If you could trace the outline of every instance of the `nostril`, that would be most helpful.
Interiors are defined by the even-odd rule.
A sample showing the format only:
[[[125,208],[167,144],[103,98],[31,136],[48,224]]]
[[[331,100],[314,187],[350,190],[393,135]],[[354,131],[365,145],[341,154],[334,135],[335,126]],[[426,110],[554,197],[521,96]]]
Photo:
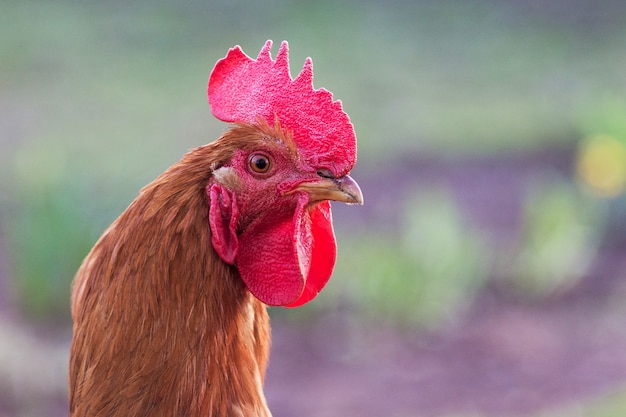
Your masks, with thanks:
[[[327,178],[334,179],[335,177],[331,171],[327,169],[318,169],[317,171],[317,175],[323,178]]]

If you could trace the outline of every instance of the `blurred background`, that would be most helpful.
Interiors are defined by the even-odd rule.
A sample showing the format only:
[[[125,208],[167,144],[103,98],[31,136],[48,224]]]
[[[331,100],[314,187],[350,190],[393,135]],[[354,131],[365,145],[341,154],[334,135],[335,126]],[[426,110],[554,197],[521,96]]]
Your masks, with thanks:
[[[271,1],[254,3],[240,0],[166,2],[2,0],[0,11],[0,416],[66,416],[67,361],[71,329],[69,294],[73,273],[103,230],[133,199],[139,190],[189,149],[215,140],[227,126],[213,118],[206,102],[206,82],[213,65],[236,43],[254,58],[266,40],[289,40],[292,76],[309,55],[315,63],[315,86],[331,89],[354,121],[359,141],[359,163],[353,173],[365,194],[365,207],[333,206],[340,255],[335,274],[318,300],[298,310],[272,309],[274,342],[266,386],[268,401],[275,416],[534,416],[626,416],[626,94],[626,3],[619,1],[556,0],[502,1]]]

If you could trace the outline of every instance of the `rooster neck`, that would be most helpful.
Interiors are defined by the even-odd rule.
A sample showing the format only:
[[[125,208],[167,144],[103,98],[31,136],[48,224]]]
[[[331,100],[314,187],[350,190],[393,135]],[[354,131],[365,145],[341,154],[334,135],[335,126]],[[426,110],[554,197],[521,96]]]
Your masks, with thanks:
[[[213,251],[208,223],[208,204],[204,188],[211,176],[206,166],[210,145],[191,152],[144,189],[133,203],[107,230],[84,261],[75,279],[72,300],[74,331],[70,363],[71,416],[78,417],[90,415],[125,416],[161,415],[214,416],[244,415],[249,416],[269,416],[262,389],[269,348],[269,321],[265,306],[250,294],[243,284],[235,267],[225,264]]]

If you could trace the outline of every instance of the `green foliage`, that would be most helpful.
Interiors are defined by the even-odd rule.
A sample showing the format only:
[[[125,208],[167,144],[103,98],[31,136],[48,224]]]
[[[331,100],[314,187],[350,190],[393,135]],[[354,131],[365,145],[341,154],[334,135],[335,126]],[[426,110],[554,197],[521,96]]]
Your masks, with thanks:
[[[578,122],[583,136],[578,147],[577,175],[580,181],[599,197],[610,198],[623,196],[626,183],[626,101],[622,95],[607,94],[598,101],[597,106],[589,109],[581,115]]]
[[[81,221],[86,223],[86,219],[82,214],[75,194],[69,195],[61,189],[50,189],[30,199],[28,204],[16,210],[5,227],[10,241],[9,253],[11,258],[11,265],[15,278],[14,289],[22,305],[29,314],[39,316],[67,316],[69,305],[70,282],[80,263],[80,254],[86,255],[94,241],[93,235],[87,234],[84,227],[77,227]]]
[[[536,297],[545,297],[555,292],[575,285],[585,274],[595,254],[602,235],[605,213],[602,203],[582,194],[570,183],[555,179],[545,179],[529,189],[529,194],[525,200],[522,234],[517,248],[510,278],[512,286],[527,296]]]
[[[538,413],[532,415],[532,417],[619,417],[626,415],[626,390],[622,388],[608,394],[582,402],[577,402],[573,404],[560,407],[550,410]]]
[[[11,201],[3,202],[5,209],[1,214],[2,228],[8,238],[10,266],[14,276],[13,290],[25,311],[32,316],[53,318],[69,316],[69,305],[70,283],[82,259],[86,255],[101,231],[106,217],[105,210],[108,205],[105,201],[97,206],[93,204],[96,194],[94,184],[87,179],[71,175],[65,155],[60,149],[26,148],[18,154],[11,177],[14,188]],[[103,210],[93,210],[99,206]]]
[[[342,243],[342,251],[335,279],[342,282],[343,289],[360,314],[371,319],[384,317],[393,322],[415,327],[436,327],[455,319],[471,302],[475,293],[482,288],[488,274],[488,258],[481,238],[466,224],[453,200],[442,192],[425,195],[407,204],[400,237],[366,234]]]
[[[626,413],[626,390],[622,389],[601,397],[584,401],[574,401],[573,403],[551,408],[547,410],[534,413],[522,414],[528,417],[623,417]],[[490,413],[470,412],[457,412],[459,413],[446,414],[445,417],[483,417],[494,416]]]
[[[530,417],[623,417],[626,413],[626,392],[623,388],[615,392],[593,399],[589,399],[582,401],[575,401],[572,403],[551,408],[547,410],[523,415]],[[444,416],[447,417],[485,417],[493,415],[491,414],[474,412],[466,413],[461,412]]]
[[[626,415],[626,391],[623,389],[606,396],[599,401],[597,400],[589,406],[585,408],[587,409],[580,415],[584,417],[621,417]]]
[[[598,98],[594,106],[587,108],[582,111],[578,120],[579,129],[585,136],[601,134],[611,136],[621,141],[626,145],[626,101],[622,94],[616,95],[613,93],[608,93]]]
[[[586,17],[594,31],[581,31],[565,17],[548,16],[539,6],[536,11],[501,2],[394,2],[393,8],[383,1],[294,3],[201,2],[104,2],[36,1],[9,1],[3,4],[0,26],[9,34],[0,38],[0,72],[8,90],[34,97],[33,110],[38,113],[43,107],[50,116],[50,128],[65,128],[64,133],[73,132],[71,123],[113,126],[126,133],[126,118],[134,119],[139,133],[133,141],[149,141],[152,124],[140,115],[146,111],[168,114],[158,120],[161,125],[188,123],[190,111],[210,119],[202,91],[211,66],[232,44],[239,43],[253,56],[266,39],[288,39],[292,46],[292,67],[294,74],[308,54],[316,62],[316,86],[329,88],[343,101],[358,130],[362,157],[420,146],[439,153],[544,146],[547,140],[575,140],[580,115],[593,110],[603,92],[624,90],[623,38],[626,25],[602,25],[603,20]],[[172,140],[172,135],[154,138],[161,144]],[[63,107],[46,107],[50,98]],[[76,116],[67,112],[78,105]]]

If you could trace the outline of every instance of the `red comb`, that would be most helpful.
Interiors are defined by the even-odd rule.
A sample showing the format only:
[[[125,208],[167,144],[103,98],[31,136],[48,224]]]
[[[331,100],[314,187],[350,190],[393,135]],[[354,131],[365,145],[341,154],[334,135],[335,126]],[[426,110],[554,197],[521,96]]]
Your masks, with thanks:
[[[333,101],[332,93],[324,89],[315,90],[313,86],[313,71],[311,58],[306,58],[302,71],[294,80],[290,77],[287,42],[283,40],[275,60],[271,59],[270,52],[273,42],[268,40],[255,60],[247,56],[238,45],[230,49],[226,57],[217,62],[210,76],[208,86],[208,99],[214,117],[227,122],[257,123],[260,116],[273,126],[276,117],[284,130],[290,130],[300,152],[320,166],[333,170],[336,175],[342,175],[348,172],[356,162],[356,136],[348,115],[344,112],[340,101]]]

